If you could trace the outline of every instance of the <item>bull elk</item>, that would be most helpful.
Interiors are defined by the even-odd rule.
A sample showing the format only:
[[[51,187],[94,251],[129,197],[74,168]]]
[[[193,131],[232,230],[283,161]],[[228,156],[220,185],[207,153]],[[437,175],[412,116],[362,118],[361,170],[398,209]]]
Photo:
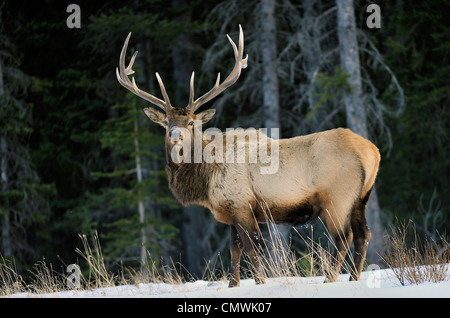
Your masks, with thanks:
[[[267,145],[278,145],[273,152],[280,160],[276,173],[260,173],[264,162],[207,161],[205,157],[199,162],[173,160],[173,155],[176,146],[194,150],[194,135],[200,133],[200,147],[204,150],[213,141],[203,136],[206,132],[201,132],[201,125],[209,121],[216,112],[212,108],[195,114],[197,109],[218,95],[238,80],[242,69],[247,66],[247,57],[243,57],[245,39],[240,25],[239,43],[238,47],[227,34],[235,55],[235,65],[226,79],[221,83],[220,72],[212,89],[199,98],[194,99],[194,71],[190,80],[190,95],[187,107],[173,107],[160,76],[156,73],[163,100],[156,97],[138,88],[134,78],[129,78],[134,72],[132,68],[138,51],[131,58],[129,65],[125,68],[125,58],[131,33],[126,38],[120,55],[119,66],[116,72],[119,83],[136,95],[159,107],[162,111],[152,108],[145,108],[144,112],[152,121],[165,127],[166,170],[171,191],[182,205],[196,204],[208,208],[219,222],[229,225],[231,232],[230,248],[231,258],[231,275],[229,287],[240,286],[240,260],[243,249],[250,257],[256,284],[265,283],[258,251],[260,236],[258,223],[265,223],[267,210],[274,223],[298,225],[321,218],[325,223],[334,241],[335,248],[333,273],[327,277],[327,281],[333,281],[339,273],[352,240],[354,244],[354,262],[350,279],[358,280],[362,270],[371,234],[366,222],[365,211],[376,177],[380,160],[378,148],[368,140],[347,129],[340,128],[293,138],[274,140],[257,131],[257,144],[266,139]],[[227,132],[222,135],[224,148],[237,150],[234,144],[239,134],[230,139]],[[251,141],[244,139],[247,147],[245,156],[247,160],[252,154]]]

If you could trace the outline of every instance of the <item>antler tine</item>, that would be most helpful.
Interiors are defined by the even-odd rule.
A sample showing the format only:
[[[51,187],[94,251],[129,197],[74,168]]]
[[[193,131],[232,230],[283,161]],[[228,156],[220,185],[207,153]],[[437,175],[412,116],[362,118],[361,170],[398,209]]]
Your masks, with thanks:
[[[192,72],[191,78],[190,81],[190,91],[189,104],[187,105],[190,105],[194,103],[194,82],[195,72]]]
[[[195,72],[192,72],[191,78],[190,81],[190,94],[189,103],[188,108],[189,106],[194,104],[194,82]],[[213,88],[217,88],[219,86],[220,80],[220,72],[219,72],[217,77],[216,82]],[[197,106],[194,111],[199,108]]]
[[[220,85],[220,73],[219,73],[215,84],[212,89],[205,94],[194,101],[194,71],[191,77],[190,84],[190,99],[187,108],[193,112],[195,112],[198,108],[218,95],[222,92],[227,88],[235,83],[238,79],[241,73],[242,69],[247,67],[248,54],[245,58],[243,58],[244,46],[244,38],[243,31],[241,25],[239,25],[239,49],[236,45],[231,38],[227,35],[228,38],[233,48],[234,53],[236,62],[234,68],[225,80]]]
[[[127,67],[125,67],[125,59],[128,46],[129,40],[131,36],[131,31],[127,37],[125,41],[122,49],[120,54],[119,63],[119,68],[116,68],[116,77],[120,84],[132,92],[136,95],[161,108],[166,112],[172,108],[171,104],[161,79],[156,72],[157,79],[164,97],[164,101],[138,88],[138,87],[133,76],[132,82],[128,76],[134,74],[135,72],[132,68],[138,53],[137,51],[134,53]]]
[[[170,100],[168,95],[165,89],[165,87],[161,78],[158,72],[155,73],[155,74],[160,87],[160,89],[162,93],[164,100],[167,105],[171,106]]]
[[[240,24],[239,25],[240,32],[239,39],[239,55],[241,59],[242,64],[241,68],[245,68],[247,67],[248,55],[248,53],[245,58],[246,59],[242,59],[244,51],[244,36],[242,28]]]

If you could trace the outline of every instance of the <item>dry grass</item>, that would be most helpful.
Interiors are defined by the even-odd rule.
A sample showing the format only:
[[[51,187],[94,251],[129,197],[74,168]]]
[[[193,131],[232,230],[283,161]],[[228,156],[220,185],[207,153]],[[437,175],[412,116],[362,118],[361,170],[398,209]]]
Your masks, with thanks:
[[[83,248],[74,250],[86,262],[83,268],[87,270],[80,274],[80,290],[86,290],[131,284],[164,283],[176,285],[199,279],[212,282],[229,280],[228,271],[222,262],[220,255],[212,262],[207,262],[201,278],[195,277],[179,262],[175,262],[171,259],[169,264],[163,265],[163,260],[155,261],[149,254],[146,261],[139,270],[132,268],[123,268],[120,274],[113,274],[106,266],[98,236],[94,235],[90,243],[86,235],[80,235]],[[294,253],[284,241],[276,226],[272,226],[269,232],[270,239],[261,239],[265,251],[261,258],[265,277],[290,277],[323,275],[331,267],[331,257],[327,251],[308,237],[309,252],[299,256]],[[20,293],[42,294],[68,290],[67,278],[70,273],[65,272],[66,265],[60,272],[55,271],[51,265],[47,264],[45,259],[35,264],[30,272],[30,282],[26,283],[22,276],[17,274],[17,270],[13,261],[0,258],[0,295],[5,296]],[[243,278],[251,276],[250,266],[246,266],[247,270],[243,267]]]
[[[74,250],[87,263],[87,272],[84,264],[83,266],[84,271],[80,274],[79,289],[86,290],[130,284],[136,285],[150,283],[182,284],[188,281],[194,281],[198,279],[209,281],[225,281],[229,279],[228,269],[223,265],[220,255],[212,262],[207,262],[201,278],[195,277],[179,262],[174,262],[171,258],[168,265],[162,260],[156,261],[149,255],[139,270],[132,268],[121,269],[120,274],[114,274],[106,266],[98,236],[95,235],[90,243],[86,235],[80,235],[83,248]],[[268,237],[261,240],[264,252],[261,256],[264,276],[269,277],[326,276],[332,271],[332,257],[328,251],[309,237],[305,239],[297,232],[308,248],[308,252],[298,255],[290,248],[290,244],[284,240],[273,220],[270,213],[266,213],[266,221],[269,226]],[[51,293],[68,289],[67,278],[69,274],[65,272],[66,265],[60,274],[43,260],[35,265],[30,273],[31,281],[28,285],[22,277],[18,274],[13,261],[2,259],[0,263],[0,295],[9,295],[23,292],[40,294],[45,293]],[[247,266],[242,266],[242,277],[252,277],[250,266],[247,259]]]
[[[0,262],[0,295],[3,296],[19,293],[34,293],[38,294],[56,291],[64,289],[64,279],[63,275],[55,271],[51,265],[47,265],[44,259],[36,263],[30,271],[30,283],[26,283],[22,276],[17,273],[16,267],[14,261],[9,260],[2,258]]]
[[[302,239],[307,248],[307,252],[304,252],[299,255],[292,249],[290,242],[287,242],[278,229],[272,217],[268,208],[263,203],[259,203],[265,215],[265,220],[268,227],[268,237],[262,237],[261,243],[263,247],[264,252],[261,256],[261,261],[264,273],[266,277],[305,277],[330,276],[334,275],[333,256],[331,253],[334,247],[333,241],[328,233],[328,239],[329,243],[327,248],[323,247],[320,243],[314,241],[314,232],[312,231],[311,237],[304,237],[294,228],[295,233]],[[350,252],[347,258],[344,262],[343,269],[349,271],[353,263],[353,259]]]
[[[145,263],[138,270],[133,268],[123,268],[119,275],[112,273],[106,266],[98,236],[95,235],[90,243],[86,235],[80,235],[83,248],[74,250],[87,263],[87,270],[80,274],[80,290],[86,290],[131,284],[164,283],[176,285],[199,279],[212,282],[221,281],[227,281],[229,277],[228,271],[222,262],[220,255],[212,262],[207,262],[201,278],[195,277],[179,262],[175,262],[171,259],[168,265],[161,260],[156,262],[149,254]],[[267,222],[269,226],[268,238],[261,240],[264,252],[261,256],[264,275],[270,277],[324,276],[329,273],[332,267],[332,257],[328,251],[310,237],[303,239],[308,247],[308,252],[300,255],[296,254],[285,241],[272,220],[268,217]],[[51,264],[49,265],[43,260],[37,263],[30,272],[30,283],[26,283],[22,276],[18,275],[13,260],[0,259],[0,295],[4,296],[20,293],[42,294],[68,290],[67,280],[68,274],[64,269],[59,273],[54,270]],[[242,277],[252,277],[249,263],[247,258],[247,266],[242,267]]]
[[[88,239],[85,235],[80,235],[81,240],[83,245],[83,251],[77,248],[74,250],[88,263],[89,272],[87,277],[81,276],[80,284],[82,282],[85,289],[92,289],[97,288],[110,287],[114,286],[117,279],[117,276],[111,273],[106,267],[103,256],[101,248],[99,239],[97,234],[95,234],[93,240],[93,249],[90,245]]]
[[[172,260],[170,265],[161,266],[149,256],[146,263],[142,266],[141,270],[136,270],[132,268],[124,268],[119,275],[113,273],[107,269],[102,252],[98,236],[95,234],[91,243],[85,235],[80,235],[83,246],[83,250],[75,249],[76,253],[80,255],[86,262],[87,266],[87,270],[86,274],[80,273],[79,288],[74,289],[86,290],[132,284],[149,283],[157,283],[180,284],[184,283],[186,279],[180,274],[179,267],[182,265],[178,263],[178,268]],[[54,271],[52,264],[47,264],[45,259],[36,263],[30,271],[29,283],[26,283],[24,278],[17,273],[17,269],[13,260],[2,258],[0,260],[0,296],[6,296],[19,293],[42,294],[69,290],[67,280],[70,273],[66,273],[63,267],[61,272]],[[190,278],[194,280],[192,276]]]
[[[18,293],[24,292],[26,285],[22,277],[23,276],[18,275],[16,267],[14,261],[9,260],[2,257],[0,261],[0,295],[3,296]]]
[[[406,238],[411,223],[392,228],[392,233],[387,240],[387,251],[383,258],[386,263],[392,270],[402,285],[413,284],[419,284],[425,282],[437,282],[449,279],[450,244],[443,237],[438,241],[428,238],[420,239],[413,227],[413,239],[410,244]],[[80,236],[84,250],[76,249],[77,252],[87,264],[87,270],[80,275],[80,289],[85,290],[131,284],[164,283],[176,285],[199,279],[188,272],[180,262],[175,262],[171,259],[168,265],[161,260],[156,262],[149,254],[145,264],[138,270],[131,268],[122,269],[121,274],[115,274],[108,270],[105,263],[97,234],[90,243],[85,236]],[[304,238],[296,231],[305,243],[307,247],[307,251],[300,254],[294,252],[282,236],[272,221],[268,218],[269,228],[268,237],[261,240],[264,252],[260,256],[265,277],[304,277],[329,276],[333,268],[333,257],[330,253],[330,247],[325,248],[315,241],[313,231],[310,237]],[[26,283],[22,276],[18,274],[14,261],[0,258],[0,296],[6,296],[18,293],[30,293],[35,294],[50,293],[67,290],[67,273],[63,270],[59,273],[46,263],[45,259],[34,265],[30,272],[29,283]],[[213,262],[207,262],[203,273],[200,279],[212,282],[229,280],[228,273],[219,255]],[[252,277],[248,260],[247,265],[242,267],[243,278]],[[349,271],[353,264],[351,256],[344,264],[344,269]]]
[[[391,227],[391,234],[387,237],[386,246],[386,254],[382,257],[385,262],[393,271],[395,275],[402,285],[415,284],[420,284],[426,282],[438,282],[448,280],[449,276],[450,247],[449,243],[443,235],[437,241],[426,236],[422,239],[418,236],[414,223],[410,222],[401,224],[396,227]],[[408,243],[408,232],[412,232],[412,242]]]
[[[290,243],[284,241],[279,232],[275,226],[269,226],[269,235],[270,239],[262,239],[265,248],[265,252],[262,257],[262,261],[264,272],[267,277],[316,277],[320,276],[327,277],[331,277],[335,275],[334,260],[332,252],[335,247],[332,239],[329,239],[328,246],[324,247],[320,243],[314,240],[314,234],[309,237],[304,237],[294,228],[295,233],[303,240],[307,248],[307,250],[298,254],[290,248]],[[353,257],[349,250],[348,255],[344,262],[341,270],[349,272],[353,265]]]

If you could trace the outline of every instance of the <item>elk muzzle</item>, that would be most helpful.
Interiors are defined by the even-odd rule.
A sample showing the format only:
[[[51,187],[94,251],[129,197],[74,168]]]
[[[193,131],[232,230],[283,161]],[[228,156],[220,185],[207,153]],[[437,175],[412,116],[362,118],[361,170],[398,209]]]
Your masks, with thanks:
[[[169,131],[169,138],[172,144],[176,144],[180,143],[183,139],[182,130],[177,126],[173,126]]]

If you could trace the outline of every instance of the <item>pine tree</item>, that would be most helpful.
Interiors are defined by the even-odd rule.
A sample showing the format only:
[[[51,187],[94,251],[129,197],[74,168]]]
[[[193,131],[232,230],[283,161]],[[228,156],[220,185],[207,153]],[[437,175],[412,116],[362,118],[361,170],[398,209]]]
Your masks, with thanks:
[[[337,0],[337,13],[338,35],[340,47],[340,60],[342,67],[348,75],[348,81],[349,89],[344,91],[344,102],[346,111],[347,125],[354,132],[366,138],[369,137],[367,122],[367,116],[365,106],[363,102],[362,80],[360,69],[359,49],[358,48],[356,23],[355,18],[353,0]],[[381,223],[381,212],[376,193],[376,189],[373,189],[368,205],[366,215],[372,234],[372,238],[367,257],[373,262],[378,262],[380,253],[384,252],[383,227]]]
[[[395,218],[408,219],[413,216],[418,228],[425,226],[424,217],[434,217],[440,211],[445,216],[450,215],[449,201],[450,195],[449,169],[450,137],[449,131],[450,113],[448,105],[450,100],[450,87],[448,79],[450,75],[450,43],[447,36],[450,29],[446,12],[450,9],[450,3],[446,2],[435,3],[423,2],[408,3],[404,1],[387,2],[382,8],[384,23],[380,31],[376,33],[381,52],[402,84],[407,102],[407,107],[401,115],[388,120],[386,124],[391,127],[393,150],[380,171],[381,180],[379,196],[382,205],[389,213],[393,223]],[[450,218],[446,217],[438,224],[438,228],[432,229],[429,221],[427,232],[441,233],[450,226]],[[421,208],[422,203],[431,203],[425,210]]]
[[[1,186],[0,203],[0,217],[1,235],[0,254],[8,258],[13,257],[18,261],[28,260],[34,256],[33,246],[30,241],[34,236],[26,231],[36,224],[42,223],[47,219],[49,210],[47,197],[52,191],[52,186],[41,182],[34,166],[27,143],[31,131],[32,105],[26,101],[27,91],[30,86],[31,79],[19,69],[20,57],[5,31],[2,24],[0,24],[0,155],[0,182]],[[0,22],[2,22],[3,4],[0,8]]]
[[[104,252],[105,258],[113,264],[120,262],[133,261],[138,260],[144,266],[149,253],[152,257],[161,256],[163,247],[168,248],[177,230],[164,216],[163,211],[177,206],[176,202],[168,195],[167,187],[163,187],[165,174],[158,163],[166,159],[162,156],[157,154],[156,149],[160,148],[163,142],[163,136],[152,133],[149,129],[148,121],[138,107],[135,95],[128,94],[126,100],[116,104],[113,108],[116,114],[105,122],[101,139],[102,147],[110,149],[112,158],[112,170],[92,173],[95,178],[108,178],[107,186],[103,187],[98,193],[89,195],[89,208],[101,211],[99,215],[94,218],[96,226],[105,229],[102,236],[105,241]],[[159,213],[155,212],[157,206]]]

